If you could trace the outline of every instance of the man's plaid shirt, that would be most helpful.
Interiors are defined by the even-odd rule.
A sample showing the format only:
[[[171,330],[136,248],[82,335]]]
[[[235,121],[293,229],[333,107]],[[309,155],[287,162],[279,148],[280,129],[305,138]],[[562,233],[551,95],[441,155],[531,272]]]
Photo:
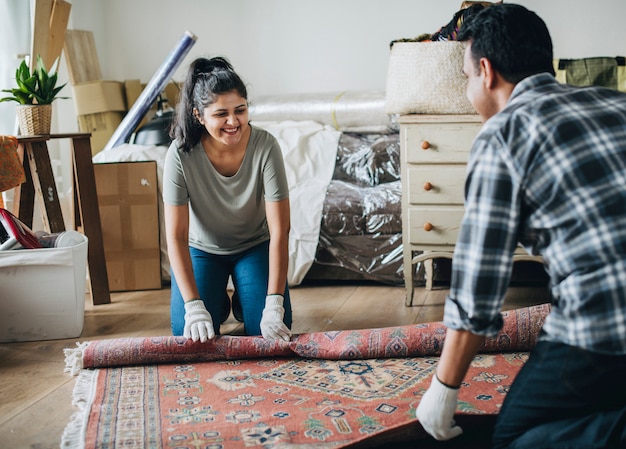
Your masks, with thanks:
[[[448,327],[493,336],[503,325],[500,312],[512,267],[512,255],[519,241],[530,253],[542,255],[551,281],[552,311],[545,324],[543,338],[606,354],[626,354],[626,94],[603,88],[581,88],[560,84],[548,73],[529,77],[517,84],[505,109],[487,121],[474,142],[469,161],[465,191],[465,214],[454,254],[451,288],[446,303],[444,321]]]

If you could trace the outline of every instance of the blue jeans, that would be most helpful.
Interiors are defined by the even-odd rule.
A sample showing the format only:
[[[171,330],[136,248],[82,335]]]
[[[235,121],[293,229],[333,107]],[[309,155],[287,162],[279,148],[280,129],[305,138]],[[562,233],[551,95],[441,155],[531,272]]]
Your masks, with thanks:
[[[504,448],[515,449],[527,448],[532,449],[556,448],[569,449],[591,449],[626,448],[626,356],[611,356],[594,353],[560,343],[540,341],[532,351],[529,359],[514,381],[498,416],[493,437],[494,449]]]
[[[220,335],[219,328],[223,318],[228,277],[232,276],[233,283],[241,302],[244,327],[246,335],[261,335],[260,323],[267,293],[269,270],[269,240],[247,250],[233,255],[215,255],[190,247],[190,252],[194,275],[200,295],[213,321],[216,335]],[[172,269],[171,276],[171,325],[173,335],[178,336],[183,335],[184,327],[184,303]],[[292,322],[292,313],[288,288],[285,285],[284,302],[285,315],[283,320],[287,327],[291,328]]]

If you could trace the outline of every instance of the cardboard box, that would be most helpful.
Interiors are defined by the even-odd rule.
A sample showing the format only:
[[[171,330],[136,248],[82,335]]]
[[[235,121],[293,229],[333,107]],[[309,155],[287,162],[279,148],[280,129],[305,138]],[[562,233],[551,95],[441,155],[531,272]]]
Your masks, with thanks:
[[[146,84],[142,83],[137,79],[124,81],[124,86],[126,97],[126,101],[127,109],[130,110],[145,88]],[[171,108],[175,108],[179,93],[180,87],[174,82],[169,82],[165,87],[162,93]],[[151,109],[156,111],[157,107],[156,101],[151,105]]]
[[[88,239],[83,235],[84,242],[72,247],[56,248],[27,249],[0,251],[0,342],[13,342],[76,338],[81,335],[84,323],[84,317]]]
[[[78,116],[78,123],[80,132],[91,133],[91,140],[92,156],[101,151],[106,145],[117,128],[123,120],[125,112],[103,112],[99,113]]]
[[[133,80],[124,80],[124,86],[126,95],[127,105],[128,111],[133,107],[135,103],[142,93],[146,85],[141,83],[139,79]],[[151,107],[146,114],[135,128],[138,129],[146,123],[147,123],[149,119],[156,111],[156,102]]]
[[[146,84],[141,83],[140,80],[134,79],[136,80],[125,80],[124,83],[126,98],[127,109],[130,110],[142,93],[146,86]],[[163,97],[167,100],[167,104],[172,108],[175,108],[178,97],[179,90],[179,86],[173,82],[169,82],[165,87],[162,93]],[[156,115],[158,107],[157,106],[158,101],[155,101],[140,122],[135,129],[136,131],[147,123]]]
[[[74,97],[78,118],[78,127],[80,132],[91,133],[92,156],[96,154],[104,148],[122,121],[126,113],[136,102],[146,85],[137,80],[125,80],[124,82],[112,81],[93,81],[81,83],[72,86],[74,90]],[[156,101],[136,128],[138,129],[149,121],[155,114],[157,110]],[[170,81],[164,90],[167,96],[175,97],[178,92],[178,87]]]
[[[173,82],[169,82],[166,86],[164,90],[165,95],[168,101],[169,106],[175,110],[176,105],[178,101],[178,97],[180,92],[180,88],[177,84]]]
[[[136,162],[96,163],[94,168],[106,263],[109,281],[110,291],[123,291],[161,289],[161,262],[160,257],[157,170],[156,161]]]
[[[124,87],[125,91],[127,108],[130,109],[134,104],[141,94],[145,86],[141,83],[139,79],[135,79],[131,80],[124,80]]]
[[[127,106],[124,83],[115,81],[106,81],[100,80],[81,83],[72,86],[77,115],[83,115],[114,111],[123,112],[127,110]]]

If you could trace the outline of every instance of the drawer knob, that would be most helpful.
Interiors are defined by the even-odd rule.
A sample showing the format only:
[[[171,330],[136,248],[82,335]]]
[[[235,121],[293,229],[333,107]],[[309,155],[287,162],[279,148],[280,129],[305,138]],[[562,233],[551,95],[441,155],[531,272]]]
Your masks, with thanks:
[[[425,191],[429,191],[432,190],[433,186],[430,182],[428,182],[428,181],[424,183],[424,189]]]
[[[424,150],[426,150],[430,148],[430,142],[426,140],[423,140],[421,144],[421,148]]]
[[[423,228],[426,232],[430,232],[434,227],[431,222],[426,222],[423,227]]]

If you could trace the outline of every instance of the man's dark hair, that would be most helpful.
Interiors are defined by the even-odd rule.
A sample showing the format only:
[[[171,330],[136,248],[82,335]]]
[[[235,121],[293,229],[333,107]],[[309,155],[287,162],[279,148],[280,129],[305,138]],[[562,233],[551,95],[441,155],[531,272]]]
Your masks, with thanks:
[[[480,59],[484,57],[490,61],[495,70],[499,72],[506,81],[516,83],[531,75],[547,72],[554,75],[552,41],[546,25],[538,15],[522,6],[514,4],[495,4],[485,8],[477,14],[470,17],[461,27],[458,37],[459,41],[471,40],[471,56],[477,68]]]

